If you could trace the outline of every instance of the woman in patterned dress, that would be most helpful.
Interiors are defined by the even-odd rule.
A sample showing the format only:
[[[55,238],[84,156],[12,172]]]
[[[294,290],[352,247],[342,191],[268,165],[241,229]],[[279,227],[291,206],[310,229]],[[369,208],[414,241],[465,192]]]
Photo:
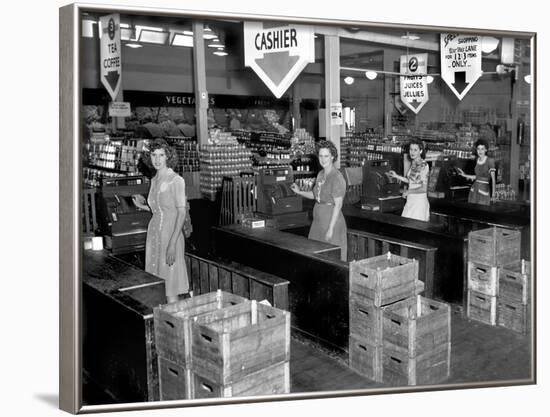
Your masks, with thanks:
[[[318,173],[313,190],[314,191],[300,191],[296,184],[292,184],[291,189],[297,194],[310,199],[315,199],[315,203],[313,211],[313,220],[308,237],[310,239],[327,242],[341,247],[341,259],[347,262],[347,227],[341,210],[346,189],[346,184],[342,174],[334,166],[338,156],[337,150],[334,144],[329,141],[321,141],[318,146],[318,153],[319,161],[323,169]]]
[[[429,166],[422,157],[424,150],[423,142],[418,139],[413,138],[409,144],[409,156],[411,164],[406,176],[400,176],[393,170],[389,171],[388,175],[401,181],[408,184],[408,189],[403,192],[403,195],[407,200],[401,216],[424,221],[429,221],[430,211],[429,202],[427,196],[427,191],[429,172]]]
[[[186,205],[185,184],[184,179],[174,172],[172,168],[177,164],[177,156],[174,150],[162,139],[155,139],[150,145],[146,161],[151,163],[156,172],[152,179],[147,202],[142,195],[134,195],[133,200],[138,208],[151,211],[153,215],[148,226],[145,256],[145,270],[164,279],[167,299],[169,303],[178,301],[178,296],[188,292],[189,286],[184,255],[185,251],[185,240],[183,234],[183,226],[186,214]]]
[[[495,174],[496,170],[495,165],[495,161],[487,156],[489,145],[487,141],[483,139],[478,139],[475,144],[475,149],[477,156],[475,171],[475,175],[469,175],[464,173],[462,169],[457,168],[457,170],[461,176],[469,180],[474,181],[469,193],[468,202],[473,203],[487,205],[491,204],[491,196],[495,194]]]

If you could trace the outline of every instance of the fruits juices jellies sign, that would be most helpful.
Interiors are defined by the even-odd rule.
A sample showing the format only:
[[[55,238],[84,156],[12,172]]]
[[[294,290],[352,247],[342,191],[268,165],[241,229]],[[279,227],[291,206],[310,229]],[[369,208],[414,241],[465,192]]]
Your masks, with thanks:
[[[402,55],[400,58],[400,73],[408,76],[400,76],[400,96],[403,103],[416,114],[417,114],[428,100],[428,93],[426,73],[427,73],[427,65],[428,53],[412,55]]]
[[[244,22],[244,31],[245,66],[251,67],[276,97],[280,98],[308,63],[315,62],[314,45],[314,33],[312,27],[301,25],[286,25],[278,23]]]
[[[482,60],[481,37],[476,35],[464,35],[448,33],[440,35],[441,67],[441,76],[457,97],[461,100],[472,87],[482,74]]]

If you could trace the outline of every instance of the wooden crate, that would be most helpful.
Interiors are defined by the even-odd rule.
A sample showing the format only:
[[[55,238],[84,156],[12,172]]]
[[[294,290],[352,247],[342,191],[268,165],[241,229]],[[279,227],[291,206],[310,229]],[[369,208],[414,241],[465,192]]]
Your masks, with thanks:
[[[185,299],[174,303],[158,306],[153,309],[156,348],[159,355],[170,361],[182,366],[191,367],[191,323],[195,317],[220,309],[233,305],[244,302],[248,300],[240,296],[221,291],[217,291]]]
[[[290,312],[257,303],[253,300],[198,317],[192,324],[192,361],[194,371],[208,380],[220,385],[227,385],[242,379],[246,375],[253,373],[274,364],[290,360]]]
[[[449,304],[417,296],[417,297],[390,305],[383,309],[383,338],[384,346],[391,345],[396,349],[400,349],[410,357],[414,357],[433,350],[441,345],[451,343],[451,321]]]
[[[396,348],[391,345],[385,345],[382,353],[383,375],[384,383],[392,386],[413,385],[428,385],[440,383],[448,378],[450,374],[451,350],[451,343],[445,343],[414,357],[409,357],[406,351]]]
[[[530,299],[530,262],[522,260],[520,263],[503,267],[499,270],[499,295],[503,298],[515,303],[528,304]]]
[[[224,398],[242,396],[252,396],[267,395],[288,394],[290,391],[290,378],[289,361],[284,361],[259,370],[240,379],[227,384],[220,384],[205,377],[196,372],[193,372],[193,398],[197,399],[210,398]]]
[[[498,267],[484,265],[474,262],[468,261],[468,289],[484,294],[492,296],[498,295],[498,286],[499,282],[498,275]]]
[[[192,386],[193,381],[191,369],[187,367],[181,366],[163,357],[158,357],[159,379],[160,400],[164,401],[186,399],[193,399],[192,395],[193,391]]]
[[[389,253],[363,260],[350,262],[349,266],[350,274],[350,293],[355,293],[363,296],[371,300],[374,305],[381,306],[395,302],[409,297],[415,295],[416,287],[416,282],[418,278],[418,261]]]
[[[531,327],[531,304],[525,304],[504,298],[499,297],[497,304],[497,318],[498,325],[524,334],[529,332]]]
[[[467,299],[467,317],[471,319],[491,325],[496,325],[497,315],[497,307],[496,296],[490,296],[472,290],[468,290]]]
[[[383,378],[382,357],[382,353],[383,347],[380,345],[375,345],[368,340],[350,333],[348,350],[349,354],[349,367],[365,377],[378,382],[382,382]]]
[[[349,323],[350,333],[357,337],[367,340],[372,344],[380,347],[383,343],[383,311],[385,307],[378,307],[373,304],[368,302],[370,300],[352,293],[350,296]],[[416,304],[415,297],[410,297],[402,301],[403,303]]]
[[[512,264],[520,261],[521,251],[521,231],[495,227],[469,232],[468,261],[490,266],[502,266]]]

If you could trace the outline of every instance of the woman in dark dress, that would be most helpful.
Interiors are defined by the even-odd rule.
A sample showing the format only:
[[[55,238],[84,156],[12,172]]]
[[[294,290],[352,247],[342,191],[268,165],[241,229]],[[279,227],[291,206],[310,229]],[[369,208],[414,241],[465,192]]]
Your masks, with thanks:
[[[346,189],[346,184],[343,176],[334,165],[338,156],[337,150],[334,144],[329,141],[321,141],[318,146],[318,150],[319,161],[323,169],[318,173],[313,190],[314,191],[300,191],[298,185],[294,184],[290,187],[295,193],[309,199],[315,199],[316,202],[313,210],[313,220],[308,237],[310,239],[331,243],[341,247],[341,259],[347,262],[347,227],[341,210]]]
[[[473,203],[487,205],[491,204],[491,196],[495,196],[495,185],[496,187],[495,175],[496,169],[494,159],[488,157],[487,154],[489,146],[487,141],[483,139],[478,139],[475,144],[475,148],[477,156],[475,170],[475,175],[471,175],[465,174],[463,170],[459,168],[457,168],[458,173],[463,177],[474,182],[469,193],[468,202]]]

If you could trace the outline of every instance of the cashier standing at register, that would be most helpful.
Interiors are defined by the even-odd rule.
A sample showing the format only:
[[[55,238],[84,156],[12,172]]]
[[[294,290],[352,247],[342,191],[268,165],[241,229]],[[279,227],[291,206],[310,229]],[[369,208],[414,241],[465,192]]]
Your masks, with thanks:
[[[185,180],[171,169],[177,162],[177,155],[164,139],[154,139],[149,146],[149,151],[145,156],[146,163],[154,168],[155,174],[151,181],[151,185],[147,201],[140,195],[133,196],[134,204],[141,209],[151,211],[153,215],[148,226],[146,245],[146,271],[164,279],[168,303],[177,302],[180,294],[188,293],[189,287],[185,261],[185,241],[183,233],[183,224],[187,213],[186,209]]]
[[[309,199],[315,199],[316,202],[313,210],[313,220],[308,237],[310,239],[327,242],[341,247],[341,259],[347,262],[347,227],[341,210],[346,189],[346,185],[345,180],[340,172],[334,167],[334,163],[337,161],[338,153],[334,144],[329,141],[323,141],[318,144],[318,153],[319,161],[323,169],[318,174],[312,191],[300,191],[296,184],[291,184],[291,189],[297,194]]]

